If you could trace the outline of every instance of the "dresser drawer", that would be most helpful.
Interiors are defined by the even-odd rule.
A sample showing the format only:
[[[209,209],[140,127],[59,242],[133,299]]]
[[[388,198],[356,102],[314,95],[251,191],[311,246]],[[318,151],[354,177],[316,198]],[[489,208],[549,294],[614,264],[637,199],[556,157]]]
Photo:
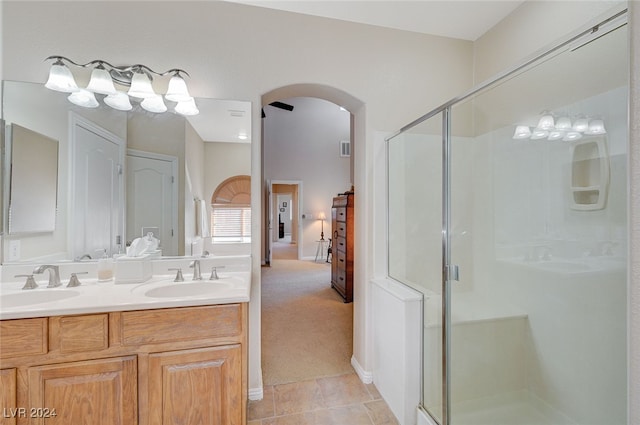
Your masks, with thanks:
[[[0,358],[46,354],[48,350],[48,320],[45,318],[35,318],[33,319],[26,319],[8,320],[0,322]]]
[[[346,252],[347,242],[345,237],[340,237],[336,238],[335,245],[336,250],[344,253]]]
[[[335,208],[336,218],[337,221],[340,222],[346,222],[347,216],[347,209],[344,207],[337,207],[339,208]]]
[[[336,265],[338,270],[346,270],[346,253],[343,251],[336,251],[336,254],[332,260],[332,261],[335,260],[336,261]]]
[[[344,222],[337,222],[336,224],[336,228],[332,230],[334,230],[334,237],[337,234],[338,237],[346,238],[347,234],[347,224]]]
[[[241,306],[237,304],[179,308],[155,310],[123,312],[121,321],[122,337],[123,345],[128,346],[182,341],[223,337],[234,337],[242,334],[242,325]]]

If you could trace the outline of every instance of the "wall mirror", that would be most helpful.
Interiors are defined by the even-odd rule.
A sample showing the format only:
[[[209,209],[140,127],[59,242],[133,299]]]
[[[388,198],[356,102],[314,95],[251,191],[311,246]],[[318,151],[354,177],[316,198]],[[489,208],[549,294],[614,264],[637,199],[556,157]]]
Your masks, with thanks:
[[[55,231],[55,223],[57,200],[58,153],[58,141],[14,123],[7,127],[8,134],[6,140],[10,141],[6,146],[8,157],[12,158],[9,170],[8,213],[8,232],[12,235],[27,233],[50,232]]]
[[[9,200],[14,185],[10,180],[12,163],[23,165],[24,158],[12,157],[10,149],[6,149],[2,167],[2,263],[71,261],[87,254],[94,259],[103,248],[113,255],[125,251],[128,242],[150,230],[159,238],[163,256],[191,256],[203,251],[214,252],[210,230],[211,198],[220,182],[237,175],[251,175],[251,103],[246,101],[195,98],[200,114],[186,117],[169,112],[156,114],[145,111],[137,105],[129,112],[118,111],[102,104],[95,108],[82,108],[67,101],[66,94],[46,89],[43,84],[11,81],[4,81],[2,93],[2,117],[6,128],[24,128],[43,137],[57,148],[38,156],[50,159],[48,168],[57,170],[57,179],[51,178],[41,197],[55,206],[53,215],[48,215],[47,230],[39,230],[35,233],[19,232],[14,221],[9,226]],[[102,138],[116,145],[109,161],[96,161],[94,152],[104,153],[103,147],[83,148],[83,137],[98,144]],[[114,162],[111,178],[86,175],[110,161]],[[37,217],[23,215],[22,229],[39,225]],[[250,253],[250,243],[241,247],[228,245],[230,253]],[[109,192],[115,193],[107,203],[103,195],[106,191],[102,180],[109,180]],[[29,183],[17,175],[13,178],[16,189]],[[25,201],[32,209],[36,206],[34,195],[27,195]],[[104,236],[107,220],[111,231]],[[5,136],[5,144],[10,147],[11,143]],[[45,166],[40,163],[36,168],[44,170]],[[219,253],[225,253],[225,248],[219,248]]]

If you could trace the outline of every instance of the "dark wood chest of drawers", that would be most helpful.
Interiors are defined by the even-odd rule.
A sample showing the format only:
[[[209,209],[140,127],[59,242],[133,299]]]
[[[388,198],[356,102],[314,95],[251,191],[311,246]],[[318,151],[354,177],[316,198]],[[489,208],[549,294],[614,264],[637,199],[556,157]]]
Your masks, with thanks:
[[[352,302],[353,298],[353,277],[354,217],[354,193],[347,193],[333,198],[332,213],[332,248],[331,285],[343,298],[345,302]]]

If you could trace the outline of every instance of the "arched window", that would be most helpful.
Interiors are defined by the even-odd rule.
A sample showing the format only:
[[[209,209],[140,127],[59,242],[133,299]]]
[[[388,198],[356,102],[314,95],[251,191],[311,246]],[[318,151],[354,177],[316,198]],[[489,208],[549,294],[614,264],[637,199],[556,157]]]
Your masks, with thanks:
[[[211,201],[211,225],[213,242],[237,242],[250,243],[251,239],[251,209],[250,205],[251,197],[251,176],[241,175],[228,178],[219,185],[214,192]]]

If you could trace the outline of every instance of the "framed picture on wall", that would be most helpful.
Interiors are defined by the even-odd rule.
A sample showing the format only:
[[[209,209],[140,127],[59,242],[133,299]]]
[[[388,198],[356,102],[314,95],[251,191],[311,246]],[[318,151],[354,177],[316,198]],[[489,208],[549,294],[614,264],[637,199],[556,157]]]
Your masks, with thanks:
[[[287,206],[287,202],[283,202],[282,205],[282,206],[286,208]]]
[[[285,212],[285,208],[281,207],[280,210],[280,212]]]

